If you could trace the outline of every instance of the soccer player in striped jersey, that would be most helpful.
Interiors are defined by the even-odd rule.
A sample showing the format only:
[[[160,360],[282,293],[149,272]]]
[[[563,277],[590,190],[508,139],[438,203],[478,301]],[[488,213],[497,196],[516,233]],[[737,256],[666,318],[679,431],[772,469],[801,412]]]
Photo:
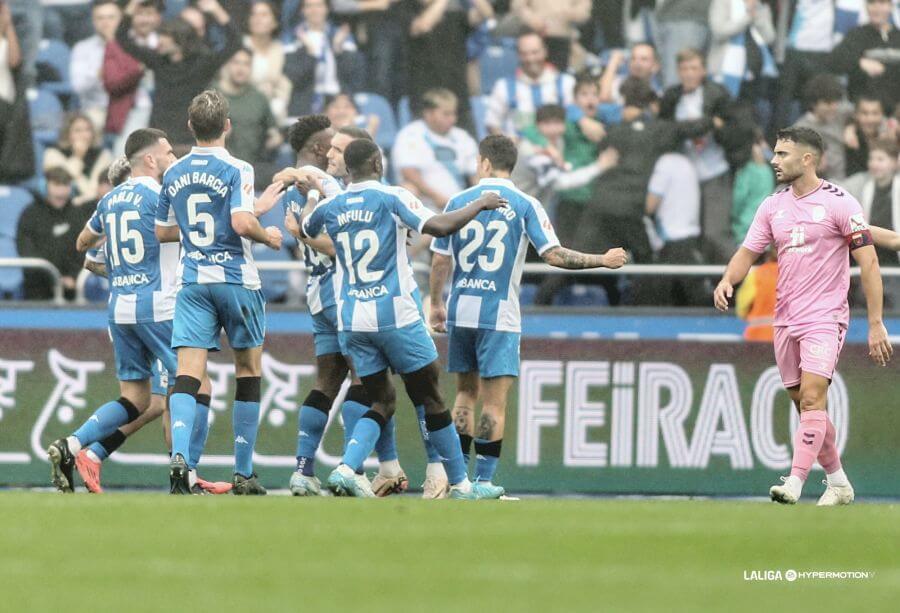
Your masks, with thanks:
[[[328,414],[348,374],[352,374],[352,381],[341,407],[345,434],[345,446],[357,421],[370,407],[364,388],[353,372],[339,345],[333,278],[334,274],[334,246],[326,232],[311,240],[299,234],[299,216],[309,197],[318,201],[318,193],[330,197],[342,192],[342,187],[337,180],[325,172],[329,165],[328,154],[334,134],[330,121],[325,115],[309,115],[300,118],[291,129],[289,142],[297,155],[297,169],[287,169],[276,175],[275,180],[284,180],[297,183],[287,189],[283,200],[286,216],[285,224],[290,233],[300,240],[304,259],[308,269],[307,304],[313,320],[317,371],[316,387],[307,395],[298,414],[297,465],[288,485],[295,496],[321,495],[321,484],[314,472],[315,453],[321,442],[328,419]],[[399,464],[394,431],[394,422],[390,420],[376,445],[380,466],[375,482],[371,486],[377,495],[384,496],[405,490],[408,486],[408,479]],[[361,469],[358,479],[367,479]]]
[[[488,193],[495,193],[509,203],[505,208],[483,211],[454,234],[434,239],[431,249],[434,253],[430,283],[431,301],[429,323],[435,331],[449,333],[448,371],[457,373],[457,395],[453,411],[464,457],[468,460],[473,437],[476,455],[475,483],[491,485],[499,460],[503,436],[508,392],[519,371],[521,324],[519,289],[528,243],[532,244],[544,261],[552,266],[569,269],[620,268],[626,261],[625,251],[617,247],[602,255],[577,252],[560,246],[552,225],[540,202],[516,188],[509,178],[518,156],[513,140],[501,135],[485,137],[479,145],[479,183],[448,200],[445,213],[461,210]],[[444,306],[443,293],[452,269],[453,274],[448,304]],[[481,415],[475,428],[475,408],[480,396],[482,403]]]
[[[488,194],[463,209],[447,214],[435,215],[405,189],[381,185],[382,159],[377,145],[368,140],[356,140],[347,147],[343,155],[352,181],[346,191],[325,201],[313,211],[309,204],[303,212],[302,231],[306,237],[316,237],[325,229],[335,244],[337,264],[335,275],[339,332],[344,350],[350,357],[372,403],[371,409],[357,422],[340,465],[329,476],[327,487],[337,495],[369,497],[375,494],[354,479],[355,473],[372,450],[381,432],[394,412],[396,395],[388,372],[389,368],[401,376],[413,405],[424,405],[428,436],[442,458],[450,484],[450,497],[466,499],[498,497],[499,493],[485,489],[476,490],[468,480],[459,442],[450,413],[445,407],[438,388],[439,372],[436,348],[421,319],[421,301],[414,281],[406,244],[409,230],[440,236],[456,231],[481,211],[501,207],[506,202],[495,194]]]
[[[207,90],[193,99],[188,111],[189,125],[198,142],[190,153],[173,164],[165,173],[156,216],[156,232],[161,241],[181,240],[181,286],[176,299],[172,347],[178,351],[178,369],[170,405],[172,425],[172,459],[170,463],[170,493],[191,494],[189,466],[191,432],[194,428],[201,380],[205,377],[208,352],[219,350],[219,334],[224,327],[234,354],[236,382],[233,422],[235,441],[235,466],[232,492],[238,495],[262,495],[266,493],[253,471],[252,458],[259,422],[262,348],[265,330],[265,302],[260,286],[260,278],[252,254],[252,241],[260,242],[278,251],[283,238],[277,227],[262,228],[256,216],[266,205],[254,202],[253,167],[230,156],[224,147],[225,135],[231,128],[227,101],[219,91]],[[266,190],[263,197],[271,208],[280,192],[277,187]]]
[[[104,249],[111,289],[109,304],[109,329],[115,353],[117,376],[120,381],[121,398],[102,405],[73,435],[53,442],[47,451],[52,465],[52,481],[60,491],[73,492],[73,470],[75,458],[83,448],[115,436],[120,426],[135,423],[150,405],[151,393],[150,377],[153,361],[160,360],[165,369],[175,370],[176,360],[170,345],[175,300],[178,251],[177,245],[161,245],[153,231],[159,190],[159,179],[175,158],[163,131],[146,129],[133,132],[126,141],[126,156],[132,168],[132,177],[102,198],[95,212],[77,239],[77,250],[84,252],[105,241]]]

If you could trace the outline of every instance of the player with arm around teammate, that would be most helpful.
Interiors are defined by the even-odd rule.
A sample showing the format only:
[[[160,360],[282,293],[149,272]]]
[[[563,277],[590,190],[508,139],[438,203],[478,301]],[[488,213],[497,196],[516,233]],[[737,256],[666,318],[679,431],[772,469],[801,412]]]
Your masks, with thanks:
[[[172,427],[172,459],[170,463],[170,493],[191,494],[188,460],[191,433],[194,428],[198,393],[206,371],[208,351],[219,351],[219,333],[224,329],[234,354],[236,387],[233,415],[235,462],[232,493],[239,495],[262,495],[266,493],[252,469],[252,457],[258,431],[262,348],[265,332],[265,304],[258,271],[252,255],[252,242],[260,242],[278,251],[283,238],[277,227],[263,228],[257,219],[257,204],[254,199],[252,166],[229,155],[224,147],[225,135],[231,129],[227,101],[218,91],[208,90],[195,97],[188,110],[189,125],[198,143],[190,153],[173,164],[164,175],[156,219],[156,233],[161,241],[181,240],[181,286],[176,299],[172,346],[178,353],[177,375],[170,403]]]
[[[628,259],[623,248],[613,249],[604,254],[587,254],[561,247],[552,225],[540,202],[517,189],[509,177],[516,162],[517,150],[513,140],[501,135],[490,135],[479,144],[478,183],[450,199],[444,212],[457,211],[487,193],[496,193],[510,204],[500,209],[483,211],[454,234],[434,239],[431,247],[433,255],[430,283],[431,303],[429,321],[435,332],[449,332],[449,372],[457,373],[457,392],[453,415],[466,461],[474,438],[476,462],[474,481],[478,487],[491,487],[501,452],[508,392],[519,371],[521,324],[519,289],[528,243],[532,244],[545,262],[558,268],[579,269],[603,267],[620,268]],[[442,293],[453,270],[448,306],[444,305]],[[480,419],[475,428],[475,408],[480,395],[483,401]]]
[[[405,189],[381,185],[382,162],[379,147],[370,141],[358,140],[349,145],[343,155],[352,181],[345,192],[324,202],[301,222],[302,231],[307,236],[317,236],[325,228],[335,244],[337,264],[335,283],[339,292],[338,313],[342,342],[372,402],[372,407],[356,424],[341,463],[329,476],[327,487],[338,495],[369,497],[374,493],[359,486],[353,475],[372,450],[381,431],[394,412],[396,395],[388,369],[400,374],[413,405],[424,405],[426,425],[431,442],[439,453],[448,476],[451,498],[473,499],[500,496],[500,491],[477,492],[468,480],[457,433],[439,392],[439,372],[436,348],[421,319],[421,302],[405,247],[409,229],[439,237],[458,230],[482,210],[497,208],[506,203],[495,194],[487,194],[463,209],[450,213],[435,215]]]
[[[848,327],[849,252],[860,267],[869,320],[868,344],[870,357],[883,367],[893,354],[882,319],[882,284],[871,232],[864,219],[860,204],[842,189],[818,177],[815,170],[824,150],[821,135],[808,128],[787,128],[778,132],[772,163],[778,182],[788,185],[762,202],[744,242],[732,258],[713,295],[716,308],[726,311],[735,285],[743,280],[752,265],[772,242],[778,253],[779,272],[774,327],[775,356],[783,383],[800,414],[800,423],[793,440],[794,447],[791,474],[769,490],[772,500],[784,504],[797,503],[814,461],[818,461],[826,473],[826,489],[817,504],[823,506],[851,504],[855,493],[843,469],[837,447],[835,429],[826,411],[827,393]]]

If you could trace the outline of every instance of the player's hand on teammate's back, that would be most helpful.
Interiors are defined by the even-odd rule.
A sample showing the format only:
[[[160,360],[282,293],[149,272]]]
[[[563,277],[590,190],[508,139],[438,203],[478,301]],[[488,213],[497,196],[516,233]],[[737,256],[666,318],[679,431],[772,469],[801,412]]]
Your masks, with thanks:
[[[318,176],[311,174],[306,174],[303,178],[299,179],[296,183],[297,188],[300,193],[307,197],[311,190],[317,190],[321,195],[325,190]]]
[[[432,303],[429,310],[429,325],[434,332],[439,333],[446,333],[447,331],[446,323],[447,319],[447,313],[445,305],[441,303],[436,304]]]
[[[868,338],[869,354],[875,362],[881,366],[886,366],[887,362],[891,359],[893,349],[889,340],[887,331],[883,323],[870,324]]]
[[[277,251],[281,248],[283,237],[281,230],[275,226],[269,226],[265,228],[269,241],[265,244],[272,249]]]
[[[616,269],[621,267],[628,262],[627,252],[622,248],[614,248],[607,251],[603,256],[603,264],[605,268]]]
[[[284,185],[280,182],[272,182],[255,202],[254,210],[256,217],[260,217],[270,210],[279,202],[284,190]]]
[[[723,279],[718,284],[714,292],[714,304],[717,309],[724,312],[728,311],[729,299],[732,298],[734,290],[732,285]]]
[[[483,192],[479,199],[483,210],[492,210],[506,206],[508,206],[509,202],[497,193],[491,191],[491,192]]]

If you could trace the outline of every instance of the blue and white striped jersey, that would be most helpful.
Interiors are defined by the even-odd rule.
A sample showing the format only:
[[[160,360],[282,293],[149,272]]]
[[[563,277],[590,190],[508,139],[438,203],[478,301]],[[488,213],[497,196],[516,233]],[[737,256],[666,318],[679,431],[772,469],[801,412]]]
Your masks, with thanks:
[[[89,231],[107,238],[103,249],[110,287],[108,311],[110,321],[119,324],[130,324],[167,321],[173,318],[176,292],[179,247],[177,243],[160,244],[155,234],[155,218],[160,187],[156,181],[147,176],[130,179],[116,187],[101,199],[87,225]]]
[[[334,275],[339,331],[374,332],[406,327],[420,320],[421,304],[406,246],[408,229],[420,232],[427,220],[435,214],[404,188],[385,186],[375,180],[352,184],[342,193],[322,202],[313,213],[304,219],[302,229],[305,236],[317,236],[324,228],[335,243],[337,263]]]
[[[181,262],[181,284],[229,283],[241,285],[249,289],[260,289],[260,278],[253,258],[251,241],[238,235],[231,226],[232,213],[243,212],[254,214],[254,175],[252,166],[229,155],[225,148],[208,148],[194,147],[189,154],[175,162],[165,173],[155,223],[166,226],[178,225],[184,250]]]
[[[333,282],[334,263],[330,257],[314,250],[301,242],[301,247],[308,272],[307,291],[307,302],[310,313],[314,315],[336,304]],[[300,214],[306,205],[306,197],[293,186],[284,192],[283,205],[286,213],[291,212],[300,222]],[[300,169],[318,174],[324,191],[323,197],[319,205],[327,198],[339,194],[342,190],[340,183],[334,178],[315,166],[305,166]]]
[[[529,240],[540,254],[559,243],[552,225],[541,204],[535,199],[519,190],[507,179],[488,178],[451,198],[445,208],[445,212],[462,208],[486,192],[495,192],[509,201],[509,206],[499,209],[480,212],[473,220],[451,236],[434,239],[431,247],[432,251],[453,257],[454,269],[448,305],[448,325],[514,332],[521,332],[521,315],[519,301],[520,283]]]

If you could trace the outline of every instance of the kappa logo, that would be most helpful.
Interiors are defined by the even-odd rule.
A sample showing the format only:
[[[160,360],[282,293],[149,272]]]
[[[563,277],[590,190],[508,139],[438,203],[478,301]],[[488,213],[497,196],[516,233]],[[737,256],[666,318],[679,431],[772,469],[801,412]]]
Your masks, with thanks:
[[[298,432],[298,437],[307,437],[309,436],[305,431],[301,430],[299,431]]]
[[[99,419],[98,416],[94,415],[92,415],[89,419],[88,421],[93,421],[99,423]]]
[[[238,444],[248,445],[249,443],[243,436],[239,435],[235,438],[235,443]]]
[[[181,420],[176,420],[172,426],[173,429],[180,428],[185,428],[186,424]]]
[[[355,438],[351,438],[351,439],[348,443],[348,447],[351,445],[358,444],[358,442]]]

